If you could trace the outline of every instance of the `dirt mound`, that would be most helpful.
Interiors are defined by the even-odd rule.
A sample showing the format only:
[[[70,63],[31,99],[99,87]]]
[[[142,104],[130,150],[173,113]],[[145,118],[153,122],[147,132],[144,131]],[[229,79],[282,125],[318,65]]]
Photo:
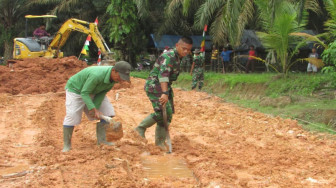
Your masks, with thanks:
[[[79,60],[74,56],[69,57],[54,59],[40,58],[36,58],[26,59],[22,61],[15,61],[18,62],[14,64],[14,72],[11,72],[9,68],[1,66],[0,69],[0,93],[9,93],[14,95],[21,94],[37,94],[51,92],[55,92],[64,91],[64,87],[68,79],[73,75],[88,65],[83,61]]]

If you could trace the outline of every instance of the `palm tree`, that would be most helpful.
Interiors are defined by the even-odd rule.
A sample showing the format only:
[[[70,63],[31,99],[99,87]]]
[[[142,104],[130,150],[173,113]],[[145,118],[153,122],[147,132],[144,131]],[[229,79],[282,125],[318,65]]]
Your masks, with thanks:
[[[144,30],[146,34],[147,37],[148,35],[154,33],[158,33],[158,32],[162,26],[165,19],[165,15],[163,13],[168,0],[162,0],[158,1],[154,0],[148,1],[150,0],[134,0],[135,3],[137,7],[138,12],[138,16],[140,19],[140,23],[142,30]]]
[[[200,30],[196,29],[193,27],[194,21],[194,15],[196,12],[198,8],[204,0],[168,0],[164,11],[164,17],[165,15],[163,22],[160,26],[156,33],[159,35],[169,33],[179,35],[192,35],[196,32],[200,32]]]
[[[267,48],[276,52],[279,61],[281,66],[281,70],[286,76],[291,66],[291,61],[292,57],[296,54],[301,46],[297,44],[299,44],[302,39],[294,35],[291,35],[291,33],[296,33],[302,31],[308,19],[304,18],[299,22],[298,17],[298,11],[299,3],[292,3],[288,1],[278,1],[273,16],[270,17],[266,15],[272,15],[273,11],[270,9],[270,5],[263,0],[256,0],[256,2],[261,20],[264,32],[257,32],[257,35],[261,38],[263,45]]]
[[[325,49],[322,55],[322,57],[323,61],[328,65],[322,69],[322,73],[323,72],[329,73],[328,72],[332,73],[333,77],[336,78],[336,62],[335,57],[336,41],[335,43],[336,35],[336,0],[325,0],[324,3],[326,9],[328,14],[329,19],[325,22],[326,31],[327,31],[324,36],[330,41],[332,41]]]
[[[19,20],[23,18],[24,10],[25,0],[0,0],[0,22],[2,26],[1,29],[1,33],[0,38],[2,39],[4,47],[4,59],[6,60],[11,58],[13,49],[12,42],[13,39],[16,35],[18,30],[21,30],[17,28],[21,25]]]
[[[328,13],[329,18],[325,23],[326,30],[328,34],[327,37],[328,35],[329,40],[335,40],[336,38],[336,0],[325,0],[324,2],[326,9]]]
[[[239,46],[241,37],[244,30],[249,21],[253,18],[254,8],[253,0],[229,0],[225,1],[221,0],[206,0],[200,7],[197,12],[195,16],[195,26],[200,29],[206,24],[210,25],[210,34],[213,38],[213,42],[219,44],[227,43],[227,41],[234,46]]]
[[[199,29],[203,28],[204,24],[211,25],[210,29],[210,33],[213,38],[213,42],[218,43],[225,43],[228,41],[234,46],[238,46],[240,43],[240,39],[244,30],[251,20],[255,20],[258,15],[254,13],[255,9],[255,5],[254,1],[250,0],[229,0],[225,1],[221,0],[205,0],[198,10],[195,16],[195,26]],[[297,8],[298,12],[297,18],[299,23],[304,19],[306,19],[308,9],[314,12],[320,12],[319,7],[318,0],[287,0],[287,1],[298,4]],[[275,11],[279,4],[283,2],[283,0],[264,0],[264,4],[268,5],[268,9],[269,14],[267,16],[271,20],[270,25],[275,18]],[[258,27],[259,23],[257,21],[256,25],[249,25],[254,29]]]

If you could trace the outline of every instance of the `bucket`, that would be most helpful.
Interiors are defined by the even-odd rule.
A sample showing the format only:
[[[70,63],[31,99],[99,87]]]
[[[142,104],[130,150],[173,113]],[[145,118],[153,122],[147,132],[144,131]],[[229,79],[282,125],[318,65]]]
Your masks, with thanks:
[[[123,136],[123,131],[122,124],[120,122],[116,122],[114,123],[105,125],[106,127],[105,126],[106,132],[106,140],[109,141],[115,141],[120,140]]]

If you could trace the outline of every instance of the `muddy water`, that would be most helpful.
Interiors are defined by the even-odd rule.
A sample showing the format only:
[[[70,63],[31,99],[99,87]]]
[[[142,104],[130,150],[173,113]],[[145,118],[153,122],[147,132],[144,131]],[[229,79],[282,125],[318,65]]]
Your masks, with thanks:
[[[171,155],[167,155],[163,156],[146,156],[142,157],[143,171],[144,169],[145,174],[148,179],[155,179],[167,177],[186,178],[194,177],[192,171],[187,167],[187,163],[182,159]]]

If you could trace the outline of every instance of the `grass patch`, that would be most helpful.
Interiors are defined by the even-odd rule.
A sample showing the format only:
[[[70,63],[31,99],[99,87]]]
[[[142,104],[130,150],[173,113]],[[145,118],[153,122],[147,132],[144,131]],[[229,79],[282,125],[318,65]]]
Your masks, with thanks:
[[[266,92],[267,95],[273,97],[277,97],[283,95],[291,95],[308,96],[312,95],[314,91],[325,88],[330,88],[332,83],[335,81],[333,78],[328,75],[322,74],[311,75],[303,74],[293,74],[288,77],[289,78],[284,78],[273,80],[269,82],[268,83],[268,89]]]
[[[130,74],[130,76],[138,78],[146,79],[148,77],[149,73],[149,71],[132,71]]]
[[[211,86],[212,85],[220,83],[228,85],[230,88],[234,88],[237,84],[242,83],[252,84],[261,83],[265,83],[269,81],[274,75],[275,74],[266,74],[268,73],[262,74],[222,74],[218,73],[206,72],[204,76],[205,83]],[[191,81],[192,80],[192,76],[190,74],[186,73],[181,73],[179,77],[177,82]]]

